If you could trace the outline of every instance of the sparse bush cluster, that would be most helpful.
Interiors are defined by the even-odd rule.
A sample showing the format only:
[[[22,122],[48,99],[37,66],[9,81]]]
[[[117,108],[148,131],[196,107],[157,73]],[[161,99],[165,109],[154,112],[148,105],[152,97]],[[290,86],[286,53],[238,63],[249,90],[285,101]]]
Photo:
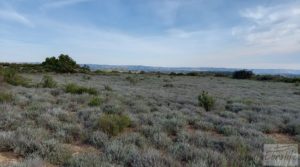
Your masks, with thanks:
[[[97,95],[98,93],[98,91],[94,88],[88,88],[81,86],[78,85],[73,83],[69,83],[71,84],[67,84],[65,87],[65,91],[66,93],[77,94],[83,94],[85,93],[93,95]]]
[[[25,78],[18,74],[16,70],[11,68],[7,68],[9,69],[5,69],[3,73],[3,77],[4,81],[10,84],[15,86],[19,86],[30,87],[29,80]]]
[[[37,155],[51,163],[57,165],[61,165],[65,163],[71,156],[71,152],[63,145],[59,143],[55,140],[47,140],[43,141],[40,139],[45,139],[45,136],[43,136],[44,132],[42,132],[40,128],[36,130],[27,128],[23,129],[19,128],[16,132],[12,133],[1,133],[0,135],[0,139],[1,143],[3,143],[0,151],[8,151],[13,150],[14,152],[26,157],[31,157],[29,156]]]

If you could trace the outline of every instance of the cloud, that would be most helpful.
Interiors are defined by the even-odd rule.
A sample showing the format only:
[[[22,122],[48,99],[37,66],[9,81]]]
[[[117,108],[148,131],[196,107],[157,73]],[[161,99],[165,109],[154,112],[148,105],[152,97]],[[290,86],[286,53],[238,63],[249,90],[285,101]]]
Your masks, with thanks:
[[[53,0],[55,1],[50,1],[44,4],[44,6],[43,4],[41,8],[44,9],[58,8],[62,8],[63,7],[77,4],[87,2],[92,0]]]
[[[171,25],[175,23],[179,10],[184,4],[184,1],[182,0],[154,0],[156,1],[152,1],[152,6],[155,13],[163,22],[166,25]]]
[[[261,6],[254,8],[245,10],[241,12],[241,17],[245,18],[248,24],[241,26],[235,27],[232,34],[244,40],[250,45],[259,45],[265,47],[280,47],[283,49],[288,46],[289,48],[293,47],[292,51],[293,50],[300,50],[299,44],[300,34],[300,20],[299,22],[300,14],[300,4],[298,3],[290,4],[278,6],[266,7]]]
[[[16,11],[12,9],[0,9],[0,20],[8,21],[10,22],[14,22],[25,25],[31,27],[33,27],[34,26],[32,22],[24,15],[19,13]]]

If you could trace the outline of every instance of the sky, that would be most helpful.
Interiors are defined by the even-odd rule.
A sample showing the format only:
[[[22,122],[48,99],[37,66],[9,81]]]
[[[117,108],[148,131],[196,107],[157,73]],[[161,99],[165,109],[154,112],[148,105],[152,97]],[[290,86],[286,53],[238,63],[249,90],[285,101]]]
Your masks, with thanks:
[[[300,69],[300,0],[170,0],[0,0],[0,62],[41,62],[47,57],[68,54],[80,64],[138,65],[173,67],[220,67],[243,68],[269,68]]]

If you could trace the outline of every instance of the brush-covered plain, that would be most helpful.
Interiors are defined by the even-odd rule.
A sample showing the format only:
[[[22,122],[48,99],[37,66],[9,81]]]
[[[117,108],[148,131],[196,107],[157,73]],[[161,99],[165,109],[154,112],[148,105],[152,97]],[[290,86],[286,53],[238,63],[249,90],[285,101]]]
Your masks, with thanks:
[[[149,166],[164,167],[174,167],[178,166],[201,167],[211,166],[216,167],[262,166],[263,150],[263,145],[267,143],[300,143],[300,88],[297,84],[276,82],[266,82],[250,80],[238,80],[221,77],[177,76],[146,74],[89,75],[85,74],[58,74],[50,73],[45,76],[41,74],[20,74],[29,81],[32,86],[15,86],[1,81],[0,90],[0,154],[10,152],[18,155],[18,160],[13,163],[2,164],[0,160],[0,166],[24,167],[35,166],[93,167],[112,166],[145,167]],[[210,98],[203,98],[211,104],[209,110],[204,109],[203,104],[199,105],[199,96],[202,92]]]

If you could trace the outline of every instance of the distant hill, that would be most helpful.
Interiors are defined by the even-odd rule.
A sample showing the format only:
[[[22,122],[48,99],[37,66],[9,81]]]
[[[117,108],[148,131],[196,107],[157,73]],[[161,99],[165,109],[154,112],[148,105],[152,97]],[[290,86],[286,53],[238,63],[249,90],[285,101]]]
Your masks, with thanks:
[[[88,65],[91,69],[92,70],[107,70],[128,71],[135,71],[156,72],[160,72],[167,73],[171,72],[184,73],[195,71],[203,72],[207,71],[208,72],[232,72],[238,70],[242,70],[238,68],[219,68],[201,67],[197,68],[187,67],[163,67],[143,66],[123,65],[106,65],[88,64]],[[300,76],[300,70],[279,69],[248,69],[251,70],[256,74],[281,75],[286,76]]]

